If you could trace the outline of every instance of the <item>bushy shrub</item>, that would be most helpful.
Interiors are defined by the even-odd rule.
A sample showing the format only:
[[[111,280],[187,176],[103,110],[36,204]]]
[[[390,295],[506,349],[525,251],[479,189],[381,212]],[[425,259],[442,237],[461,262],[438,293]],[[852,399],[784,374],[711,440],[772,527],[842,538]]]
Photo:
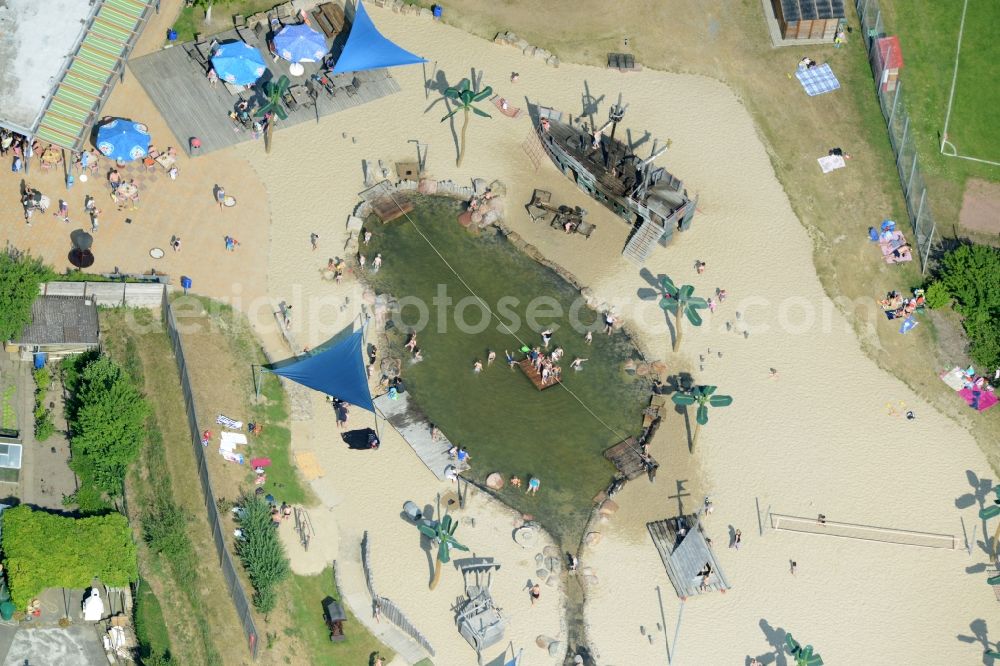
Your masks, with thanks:
[[[970,355],[977,364],[991,368],[1000,367],[1000,249],[983,245],[963,245],[943,255],[938,272],[938,281],[955,301],[954,309],[963,316],[963,324],[970,343]]]
[[[271,517],[271,506],[261,498],[254,495],[244,494],[241,499],[241,511],[239,516],[240,528],[242,535],[236,542],[236,550],[255,590],[253,599],[255,607],[262,613],[266,613],[273,609],[276,602],[274,587],[289,575],[289,563]]]
[[[946,286],[941,281],[934,281],[927,286],[925,290],[925,301],[928,308],[935,309],[946,306],[950,303],[951,297]]]

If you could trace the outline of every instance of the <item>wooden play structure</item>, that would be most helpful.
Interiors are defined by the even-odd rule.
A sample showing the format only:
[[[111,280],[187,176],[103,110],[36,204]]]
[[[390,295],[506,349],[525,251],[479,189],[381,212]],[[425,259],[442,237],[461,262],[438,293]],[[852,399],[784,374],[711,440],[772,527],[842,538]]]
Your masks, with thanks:
[[[620,474],[630,481],[644,474],[649,474],[651,469],[655,469],[659,465],[651,455],[643,453],[642,448],[634,437],[629,438],[605,450],[604,457],[614,464]]]
[[[526,205],[526,209],[533,222],[542,221],[548,222],[551,227],[569,233],[577,233],[589,239],[596,229],[596,225],[587,223],[584,219],[588,211],[580,207],[558,206],[551,204],[551,192],[535,189],[531,201]]]
[[[711,543],[704,532],[699,516],[695,514],[689,514],[647,523],[647,528],[678,596],[683,600],[691,596],[713,592],[725,592],[730,586],[723,573],[715,556]]]

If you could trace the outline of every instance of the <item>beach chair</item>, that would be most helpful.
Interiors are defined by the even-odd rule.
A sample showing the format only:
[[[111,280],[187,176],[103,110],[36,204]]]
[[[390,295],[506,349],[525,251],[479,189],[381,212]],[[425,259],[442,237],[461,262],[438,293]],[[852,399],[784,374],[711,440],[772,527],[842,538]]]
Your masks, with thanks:
[[[239,14],[233,16],[234,26],[238,38],[242,41],[249,42],[243,32],[248,29],[246,16]]]
[[[253,31],[257,38],[261,43],[265,43],[268,29],[268,24],[264,20],[255,24],[253,28]]]

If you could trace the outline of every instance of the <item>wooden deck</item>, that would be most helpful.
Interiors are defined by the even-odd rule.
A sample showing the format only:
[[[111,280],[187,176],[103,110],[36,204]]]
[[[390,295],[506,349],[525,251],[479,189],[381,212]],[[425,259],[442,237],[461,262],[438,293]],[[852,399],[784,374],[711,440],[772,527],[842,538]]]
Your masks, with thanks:
[[[613,463],[618,470],[626,479],[631,480],[648,473],[648,466],[642,456],[641,448],[634,437],[629,438],[605,450],[604,457]],[[659,465],[651,455],[647,457],[653,466]]]
[[[394,401],[386,394],[375,398],[374,403],[377,410],[397,431],[412,448],[418,457],[439,480],[445,480],[445,469],[450,465],[457,465],[456,461],[452,460],[447,453],[453,444],[443,435],[436,441],[432,439],[429,420],[416,405],[409,402],[409,393],[400,393]]]
[[[547,382],[543,382],[540,374],[531,363],[530,359],[524,359],[516,364],[537,389],[540,391],[553,387],[561,382],[557,379],[553,380],[551,379]]]
[[[664,564],[668,576],[677,594],[681,599],[716,591],[725,592],[730,586],[724,575],[711,547],[706,541],[706,537],[698,516],[693,514],[681,517],[689,528],[683,537],[678,536],[678,518],[671,518],[647,523],[647,528]],[[708,563],[712,570],[706,589],[702,589],[702,573]]]
[[[199,153],[207,153],[253,140],[252,133],[236,125],[229,117],[240,97],[231,93],[222,82],[211,87],[204,70],[187,52],[194,44],[190,42],[164,49],[129,61],[128,65],[166,121],[181,147],[190,153],[189,139],[197,136],[203,143]],[[276,131],[301,123],[317,122],[317,116],[322,117],[364,104],[398,92],[400,88],[387,69],[355,73],[361,85],[356,90],[340,88],[333,98],[321,89],[314,108],[302,106],[288,113],[288,119],[277,123]],[[320,70],[320,63],[304,63],[305,75],[298,77],[289,75],[289,63],[281,58],[273,62],[263,41],[253,31],[244,29],[239,34],[234,29],[214,37],[221,42],[242,38],[261,52],[269,70],[261,80],[287,75],[294,85],[305,84],[312,74]],[[256,98],[258,105],[263,101],[256,88],[242,93],[243,98]],[[340,40],[345,33],[341,33],[333,42]],[[166,143],[157,137],[158,143]]]
[[[381,222],[386,223],[401,217],[405,214],[413,211],[414,205],[412,201],[405,194],[397,192],[390,197],[381,198],[372,202],[372,207],[375,214]]]

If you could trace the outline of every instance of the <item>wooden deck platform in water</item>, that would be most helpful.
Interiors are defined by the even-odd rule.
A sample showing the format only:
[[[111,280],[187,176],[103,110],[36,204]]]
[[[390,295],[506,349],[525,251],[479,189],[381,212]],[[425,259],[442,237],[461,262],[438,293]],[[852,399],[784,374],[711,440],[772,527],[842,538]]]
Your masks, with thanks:
[[[647,462],[643,457],[641,448],[634,437],[629,438],[605,450],[604,457],[613,463],[620,473],[625,476],[628,480],[632,480],[648,472]],[[656,460],[647,455],[650,464],[657,465]]]
[[[212,86],[206,76],[206,70],[188,54],[194,43],[185,43],[162,49],[145,56],[129,60],[128,65],[165,120],[181,147],[190,153],[189,138],[198,137],[203,145],[199,152],[203,154],[253,140],[252,133],[236,125],[229,117],[241,97],[231,94],[222,82]],[[315,108],[301,106],[288,112],[287,120],[279,121],[276,130],[307,122],[317,122],[317,118],[361,105],[400,91],[400,87],[386,68],[355,73],[360,85],[355,89],[339,88],[333,98],[322,90],[318,95]],[[215,41],[224,42],[242,38],[261,52],[269,71],[261,80],[287,75],[293,85],[305,84],[310,74],[320,69],[320,63],[305,63],[306,75],[298,77],[289,75],[289,62],[282,59],[272,61],[265,41],[249,30],[231,30],[214,36]],[[244,98],[255,98],[259,106],[263,100],[257,88],[240,94]],[[351,131],[349,127],[330,127],[332,132]]]
[[[679,597],[683,599],[692,596],[717,591],[724,592],[731,588],[725,577],[703,530],[699,516],[692,514],[647,523],[647,528],[665,566],[667,574]],[[702,574],[706,569],[706,565],[712,569],[706,587],[702,588]],[[686,526],[683,536],[679,533],[680,525],[679,520]]]
[[[422,411],[413,403],[409,403],[409,393],[400,393],[394,401],[386,394],[375,398],[374,403],[377,410],[397,431],[411,447],[420,459],[439,480],[445,480],[445,469],[451,465],[456,465],[456,461],[452,460],[447,453],[453,444],[442,434],[436,441],[431,437],[430,422]]]
[[[548,382],[543,382],[541,375],[534,367],[531,363],[530,359],[525,358],[521,361],[517,362],[517,365],[525,375],[539,391],[541,391],[559,384],[560,380],[550,378]]]

